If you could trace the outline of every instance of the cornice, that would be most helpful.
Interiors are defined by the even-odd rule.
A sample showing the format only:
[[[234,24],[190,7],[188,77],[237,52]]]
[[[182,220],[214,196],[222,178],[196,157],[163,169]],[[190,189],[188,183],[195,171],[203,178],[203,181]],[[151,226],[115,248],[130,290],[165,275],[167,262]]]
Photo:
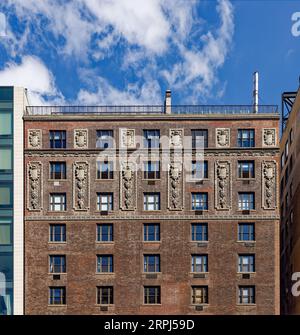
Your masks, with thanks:
[[[233,215],[229,214],[225,215],[174,215],[142,215],[129,214],[125,215],[109,215],[105,216],[95,215],[78,215],[52,216],[46,215],[40,216],[36,215],[32,216],[26,216],[25,219],[27,221],[86,221],[95,221],[134,220],[165,220],[180,221],[185,220],[192,221],[198,220],[213,221],[224,220],[228,221],[237,220],[254,220],[258,221],[269,220],[279,220],[281,216],[277,215]]]
[[[135,122],[147,120],[156,121],[171,121],[173,122],[177,120],[181,121],[184,120],[199,120],[203,121],[218,120],[226,121],[249,120],[280,120],[280,114],[256,114],[200,114],[196,115],[194,114],[184,115],[172,114],[142,115],[123,115],[119,114],[115,115],[93,115],[89,114],[73,115],[24,115],[23,117],[24,121],[43,121],[47,122],[52,121],[75,121],[90,122],[94,121],[99,122],[99,121],[104,122],[108,121],[111,122],[115,122],[126,121]]]
[[[121,149],[110,150],[88,149],[76,150],[72,149],[60,150],[38,149],[33,150],[29,149],[25,149],[24,152],[27,157],[88,157],[86,156],[96,157],[99,155],[113,155],[115,154],[120,155],[125,154],[129,152],[131,155],[144,153],[148,155],[148,149],[144,149],[130,150],[126,151]],[[279,147],[275,147],[269,148],[262,147],[262,148],[245,149],[239,148],[225,148],[227,149],[213,148],[205,149],[203,153],[205,157],[206,156],[270,156],[274,156],[279,154]],[[163,150],[161,149],[158,151],[153,150],[152,154],[169,154],[171,150]],[[178,154],[182,153],[187,154],[197,155],[197,152],[193,152],[193,150],[186,150],[176,153]]]

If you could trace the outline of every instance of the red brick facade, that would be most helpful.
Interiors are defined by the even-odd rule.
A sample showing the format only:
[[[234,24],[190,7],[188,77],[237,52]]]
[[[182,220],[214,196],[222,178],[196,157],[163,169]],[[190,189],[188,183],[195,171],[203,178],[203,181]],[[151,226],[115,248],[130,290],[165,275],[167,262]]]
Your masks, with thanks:
[[[214,116],[180,116],[176,115],[123,117],[117,119],[106,116],[87,116],[83,117],[67,116],[25,116],[26,219],[25,224],[25,314],[32,314],[240,314],[279,314],[279,220],[278,197],[278,116],[249,115],[218,117]],[[208,178],[199,183],[183,180],[184,209],[176,211],[168,209],[168,171],[161,171],[160,179],[151,184],[144,180],[141,170],[137,172],[136,185],[136,210],[128,211],[120,209],[120,173],[115,171],[113,180],[96,180],[96,159],[99,151],[96,147],[96,130],[112,128],[118,147],[119,139],[119,128],[135,129],[135,136],[142,136],[144,129],[160,129],[160,136],[169,136],[170,129],[184,129],[184,135],[191,136],[191,129],[208,129],[208,148],[204,150],[204,159],[208,161]],[[89,208],[83,211],[74,209],[74,200],[73,166],[75,162],[88,162],[89,190]],[[230,164],[231,170],[229,209],[216,208],[216,162],[226,162]],[[276,161],[275,191],[271,197],[276,204],[267,210],[263,205],[264,163]],[[36,187],[40,202],[35,209],[28,205],[31,196],[29,176],[29,162],[39,162],[41,177]],[[156,278],[148,278],[143,271],[143,256],[145,254],[160,254],[161,271]],[[49,254],[66,255],[67,271],[56,281],[49,272]],[[238,271],[238,254],[255,254],[255,272],[251,274],[249,279],[244,279]],[[101,310],[96,299],[96,286],[107,286],[114,288],[114,304],[108,306],[108,311]],[[208,273],[200,278],[191,273],[191,254],[208,254]],[[114,192],[114,210],[102,216],[97,208],[96,192]],[[255,160],[255,178],[246,183],[237,176],[237,165],[239,160]],[[114,256],[114,272],[110,274],[96,274],[96,254],[110,254]],[[65,161],[67,166],[67,179],[58,183],[49,179],[49,164],[53,161]],[[109,222],[114,224],[114,241],[110,243],[96,242],[96,224]],[[49,243],[49,226],[52,222],[66,224],[67,236],[66,243]],[[255,148],[237,148],[237,129],[255,129]],[[67,130],[67,149],[49,149],[49,130]],[[143,192],[160,192],[161,210],[152,212],[143,211]],[[255,243],[238,242],[238,223],[250,222],[255,224]],[[67,201],[65,212],[49,212],[49,194],[53,192],[65,192]],[[238,192],[255,192],[255,209],[246,214],[238,209]],[[62,306],[49,306],[49,289],[53,286],[66,286],[66,304]],[[157,242],[143,242],[143,223],[160,223],[161,240]],[[208,210],[198,213],[191,209],[191,192],[208,192]],[[208,242],[199,243],[191,241],[191,223],[208,223]],[[193,286],[208,286],[208,303],[197,309],[191,298],[191,288]],[[144,286],[161,286],[161,304],[144,304]],[[255,286],[255,304],[243,305],[238,302],[239,286]],[[88,130],[87,149],[74,148],[74,133],[76,129]],[[230,129],[230,144],[224,148],[216,145],[216,128]],[[43,131],[41,142],[35,147],[28,142],[29,132],[34,129]],[[269,146],[264,143],[264,128],[276,129],[275,143]]]

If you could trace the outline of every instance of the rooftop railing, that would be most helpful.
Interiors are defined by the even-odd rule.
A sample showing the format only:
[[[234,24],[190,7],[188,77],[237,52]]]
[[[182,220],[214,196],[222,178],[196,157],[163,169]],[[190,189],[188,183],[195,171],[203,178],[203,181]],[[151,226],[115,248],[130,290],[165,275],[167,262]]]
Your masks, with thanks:
[[[98,115],[119,115],[123,114],[136,115],[149,115],[166,114],[166,109],[164,105],[136,105],[132,106],[28,106],[26,110],[26,115],[79,115],[83,114]],[[171,109],[171,114],[183,115],[196,114],[200,115],[213,114],[255,114],[253,105],[173,105],[166,108]],[[278,105],[259,105],[257,109],[257,114],[278,114]]]

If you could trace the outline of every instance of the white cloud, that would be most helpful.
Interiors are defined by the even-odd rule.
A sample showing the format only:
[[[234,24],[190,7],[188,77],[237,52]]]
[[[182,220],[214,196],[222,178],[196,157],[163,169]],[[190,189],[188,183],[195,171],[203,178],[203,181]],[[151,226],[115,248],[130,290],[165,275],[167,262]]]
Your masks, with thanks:
[[[190,49],[182,44],[178,46],[182,59],[174,65],[171,71],[165,69],[160,72],[166,79],[172,87],[178,90],[188,86],[191,94],[187,96],[191,103],[209,95],[212,87],[217,81],[216,71],[225,63],[226,56],[230,49],[232,41],[234,29],[233,14],[233,8],[229,1],[225,0],[219,0],[217,8],[221,21],[221,25],[214,35],[213,31],[208,31],[205,35],[201,36],[201,41],[202,49],[197,50],[197,45]]]
[[[9,35],[5,43],[13,57],[23,53],[28,43],[37,40],[38,44],[41,39],[51,53],[52,50],[67,57],[77,56],[78,66],[82,66],[82,60],[88,69],[95,72],[94,66],[90,61],[91,57],[101,65],[101,61],[113,56],[120,57],[121,66],[116,65],[116,71],[120,77],[125,77],[131,70],[135,79],[130,83],[124,83],[124,90],[113,87],[107,78],[103,78],[103,72],[99,77],[94,73],[92,80],[99,87],[98,99],[94,91],[87,88],[81,89],[77,97],[83,101],[118,101],[122,98],[124,102],[147,101],[145,94],[149,94],[152,99],[157,98],[157,93],[161,91],[158,83],[167,82],[170,89],[179,91],[182,99],[186,98],[190,102],[197,102],[210,96],[218,80],[218,71],[224,64],[232,43],[234,28],[233,7],[229,0],[218,0],[216,8],[220,19],[220,26],[205,32],[206,25],[199,10],[199,1],[171,0],[77,0],[68,1],[57,0],[6,0],[6,4],[0,4],[0,8],[9,8],[7,15],[16,14],[26,27],[23,36],[16,36],[9,26]],[[51,41],[49,33],[56,37],[56,42]],[[154,90],[145,88],[154,86]]]
[[[97,19],[98,22],[103,22],[107,25],[112,26],[117,33],[126,39],[129,44],[136,44],[156,53],[160,53],[165,51],[167,47],[167,39],[170,32],[170,26],[168,21],[164,15],[161,6],[162,1],[158,0],[147,0],[142,2],[139,0],[128,0],[124,1],[114,0],[82,0],[90,11]]]
[[[140,87],[136,84],[128,84],[124,90],[120,90],[114,87],[104,78],[98,77],[96,82],[94,82],[94,88],[96,87],[96,91],[94,90],[93,91],[85,89],[80,90],[76,99],[78,104],[91,105],[128,105],[151,104],[159,104],[161,101],[161,95],[159,83],[155,80],[146,82],[142,85]]]
[[[45,104],[46,102],[45,98],[53,102],[57,102],[64,99],[55,86],[54,77],[41,60],[36,57],[30,56],[24,56],[21,63],[19,64],[12,62],[7,63],[4,68],[0,72],[0,83],[4,86],[19,86],[27,88],[28,90],[30,102],[33,105],[38,105]]]

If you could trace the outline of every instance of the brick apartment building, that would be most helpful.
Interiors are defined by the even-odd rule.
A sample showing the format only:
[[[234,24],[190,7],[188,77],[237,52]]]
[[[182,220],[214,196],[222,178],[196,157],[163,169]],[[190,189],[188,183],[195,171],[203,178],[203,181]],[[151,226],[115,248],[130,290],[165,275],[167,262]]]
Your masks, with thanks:
[[[300,165],[300,90],[297,92],[285,92],[282,97],[283,105],[282,111],[283,129],[280,145],[281,165],[280,194],[281,204],[281,303],[281,312],[284,314],[300,314],[300,298],[292,295],[292,286],[299,277],[293,278],[293,273],[300,272],[300,175],[299,171]]]
[[[252,106],[172,106],[170,92],[167,93],[165,106],[131,106],[39,107],[27,106],[24,118],[25,210],[24,236],[25,246],[25,314],[272,314],[279,314],[279,177],[279,114],[274,106],[259,106],[255,111]],[[184,143],[191,143],[183,155]],[[163,163],[167,154],[170,159],[168,163]],[[168,151],[162,144],[163,140],[169,147]],[[191,173],[184,167],[191,166]]]

